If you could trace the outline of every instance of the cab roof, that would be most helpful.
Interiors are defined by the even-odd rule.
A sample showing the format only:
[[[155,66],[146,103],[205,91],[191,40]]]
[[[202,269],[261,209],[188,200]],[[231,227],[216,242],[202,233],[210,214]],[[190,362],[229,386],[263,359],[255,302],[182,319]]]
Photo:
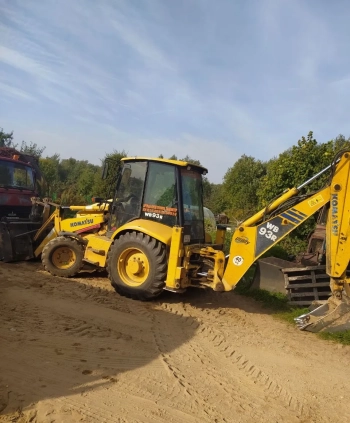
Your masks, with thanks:
[[[20,163],[22,165],[29,166],[27,167],[32,167],[31,163],[27,162],[24,161],[19,159],[15,159],[11,157],[1,156],[0,154],[0,159],[1,161],[5,161],[13,163]]]
[[[142,157],[135,156],[133,157],[125,157],[121,159],[122,162],[141,161],[148,161],[164,163],[182,167],[186,167],[190,166],[191,168],[195,169],[201,173],[204,174],[208,173],[208,169],[200,165],[194,164],[190,162],[186,161],[175,160],[169,159],[156,158]]]

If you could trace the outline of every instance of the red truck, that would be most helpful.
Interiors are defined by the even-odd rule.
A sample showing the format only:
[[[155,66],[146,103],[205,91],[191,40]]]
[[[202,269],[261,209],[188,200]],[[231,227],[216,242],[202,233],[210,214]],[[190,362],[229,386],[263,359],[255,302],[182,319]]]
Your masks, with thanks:
[[[36,183],[40,176],[38,162],[36,158],[22,153],[13,148],[5,147],[0,147],[0,220],[5,217],[12,220],[16,220],[29,217],[32,205],[31,201],[31,197],[38,196],[37,187]]]
[[[24,260],[28,258],[28,248],[34,235],[41,225],[33,211],[31,197],[38,197],[37,183],[41,178],[38,160],[34,157],[20,152],[13,148],[5,147],[0,147],[0,260],[8,261],[14,258],[20,260]],[[12,242],[14,238],[17,242]]]

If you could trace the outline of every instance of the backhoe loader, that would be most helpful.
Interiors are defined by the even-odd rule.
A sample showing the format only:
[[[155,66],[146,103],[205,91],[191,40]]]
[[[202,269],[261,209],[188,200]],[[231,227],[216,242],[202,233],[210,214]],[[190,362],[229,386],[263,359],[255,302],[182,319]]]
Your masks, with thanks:
[[[107,268],[110,281],[119,294],[140,300],[154,299],[165,290],[180,293],[191,287],[210,288],[216,291],[229,291],[233,289],[256,260],[324,206],[329,208],[326,230],[326,261],[332,294],[327,303],[319,308],[297,319],[298,328],[313,331],[323,330],[349,310],[349,280],[346,275],[346,269],[349,263],[350,223],[349,177],[350,173],[350,151],[345,150],[338,153],[329,166],[298,187],[289,189],[257,213],[241,223],[233,234],[229,255],[225,256],[223,249],[226,227],[218,224],[214,243],[204,230],[202,178],[208,171],[203,167],[182,161],[136,157],[122,158],[113,200],[109,205],[105,234],[89,233],[83,239],[72,232],[60,233],[45,257],[48,270],[55,274],[77,269],[75,259],[99,268]],[[329,183],[317,192],[303,193],[306,186],[328,170],[330,174]],[[70,259],[65,263],[55,259],[57,250],[70,248],[73,244],[68,239],[78,243],[84,255],[79,257],[71,247]],[[106,200],[101,198],[96,200],[102,207]],[[104,175],[108,174],[108,163],[105,163]]]
[[[85,236],[92,233],[101,235],[106,232],[106,223],[108,219],[108,203],[102,204],[93,204],[89,206],[62,206],[52,202],[47,198],[41,200],[36,197],[31,197],[32,206],[30,216],[26,218],[11,219],[7,217],[3,217],[0,222],[0,261],[9,262],[27,260],[41,256],[42,262],[45,268],[54,275],[68,277],[73,276],[81,270],[87,264],[82,261],[84,254],[82,246],[86,244]],[[75,216],[70,218],[65,215],[66,212],[75,212]]]

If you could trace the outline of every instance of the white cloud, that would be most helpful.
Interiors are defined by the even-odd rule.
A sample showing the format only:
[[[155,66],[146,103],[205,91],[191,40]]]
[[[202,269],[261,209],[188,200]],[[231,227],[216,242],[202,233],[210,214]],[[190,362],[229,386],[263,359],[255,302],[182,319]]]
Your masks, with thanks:
[[[174,68],[160,50],[156,48],[154,44],[143,34],[141,32],[139,27],[139,33],[132,28],[134,27],[123,19],[115,17],[111,19],[112,25],[117,32],[119,36],[125,43],[139,54],[146,62],[148,66],[165,68],[167,69],[174,70]]]
[[[0,0],[1,7],[0,24],[0,91],[7,102],[3,108],[1,126],[8,122],[24,138],[46,143],[47,151],[56,152],[59,146],[62,156],[72,155],[90,160],[99,160],[104,153],[116,149],[139,155],[191,156],[209,167],[209,178],[219,182],[227,169],[243,153],[265,160],[282,151],[311,129],[324,140],[341,132],[346,134],[350,127],[346,113],[348,109],[347,82],[347,51],[341,56],[338,43],[346,27],[329,22],[324,3],[314,10],[306,1],[263,0],[254,2],[247,8],[244,3],[219,0],[219,4],[197,0],[186,2],[141,1],[137,2],[105,0],[98,2],[77,0],[73,2],[68,0],[40,2],[5,2]],[[335,58],[343,57],[342,71],[330,78],[328,70]],[[28,102],[34,99],[33,107],[28,108]]]
[[[40,63],[13,49],[0,45],[0,61],[19,70],[23,72],[28,73],[37,78],[42,78],[47,79],[53,82],[55,81],[54,74],[48,69]]]
[[[15,98],[23,100],[32,101],[36,101],[36,99],[28,93],[20,89],[4,83],[0,82],[0,92],[2,92],[4,96],[5,95]]]

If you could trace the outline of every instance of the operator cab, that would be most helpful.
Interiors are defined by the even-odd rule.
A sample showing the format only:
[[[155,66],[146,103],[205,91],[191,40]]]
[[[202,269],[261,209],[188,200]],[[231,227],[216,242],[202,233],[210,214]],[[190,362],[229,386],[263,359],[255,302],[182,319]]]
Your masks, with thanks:
[[[205,239],[203,206],[202,175],[207,173],[206,169],[191,163],[174,160],[138,158],[123,158],[122,163],[122,169],[117,184],[115,196],[112,207],[109,231],[113,232],[131,220],[142,219],[156,222],[170,227],[179,226],[184,227],[184,244],[202,243]]]

